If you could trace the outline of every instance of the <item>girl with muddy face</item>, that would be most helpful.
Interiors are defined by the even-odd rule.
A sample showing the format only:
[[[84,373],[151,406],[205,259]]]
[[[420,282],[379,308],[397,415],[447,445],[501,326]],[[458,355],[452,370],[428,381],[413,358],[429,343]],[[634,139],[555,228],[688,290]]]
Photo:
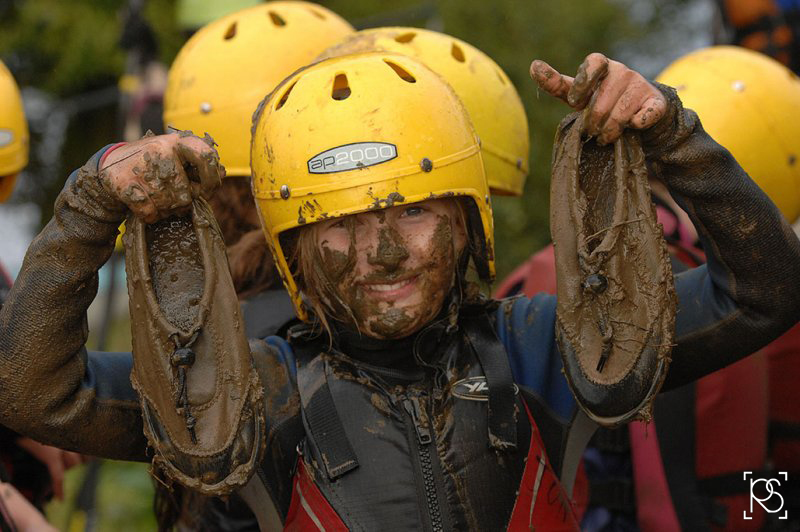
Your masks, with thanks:
[[[462,206],[454,199],[431,199],[421,202],[351,215],[318,223],[303,229],[299,239],[299,273],[307,296],[319,312],[365,335],[380,339],[401,339],[418,331],[438,314],[456,282],[459,260],[465,250],[467,239]]]

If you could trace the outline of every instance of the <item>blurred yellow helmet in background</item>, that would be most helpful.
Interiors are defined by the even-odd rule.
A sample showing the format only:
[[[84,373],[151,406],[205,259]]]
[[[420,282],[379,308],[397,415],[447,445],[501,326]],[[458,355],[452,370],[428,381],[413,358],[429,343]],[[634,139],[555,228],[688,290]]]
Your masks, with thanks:
[[[22,100],[19,89],[12,75],[3,62],[0,60],[0,202],[6,201],[10,196],[13,190],[17,175],[27,164],[29,149],[29,134]]]
[[[338,57],[317,63],[289,77],[261,105],[255,117],[252,148],[253,188],[266,237],[281,275],[301,318],[307,319],[300,292],[290,270],[281,236],[299,226],[336,217],[439,197],[461,196],[470,198],[474,259],[480,275],[487,279],[494,276],[491,205],[478,140],[464,106],[448,84],[417,60],[398,54],[379,52]]]
[[[673,62],[658,76],[657,81],[675,87],[685,107],[696,110],[706,131],[718,142],[729,150],[749,175],[768,195],[791,223],[800,216],[800,116],[800,79],[781,63],[759,53],[735,46],[715,46],[693,52]]]
[[[299,68],[309,63],[327,47],[354,31],[346,21],[326,8],[312,3],[296,1],[268,2],[232,13],[205,26],[192,36],[183,47],[170,68],[167,88],[164,99],[164,125],[189,130],[201,135],[207,131],[218,144],[221,161],[230,176],[250,176],[249,154],[251,118],[258,104],[279,82]]]
[[[504,195],[521,195],[528,172],[529,133],[526,113],[518,93],[506,74],[491,58],[470,44],[448,35],[424,29],[403,27],[388,27],[364,30],[349,36],[323,53],[323,58],[369,51],[393,51],[417,59],[446,80],[464,103],[480,140],[487,178],[492,193]]]

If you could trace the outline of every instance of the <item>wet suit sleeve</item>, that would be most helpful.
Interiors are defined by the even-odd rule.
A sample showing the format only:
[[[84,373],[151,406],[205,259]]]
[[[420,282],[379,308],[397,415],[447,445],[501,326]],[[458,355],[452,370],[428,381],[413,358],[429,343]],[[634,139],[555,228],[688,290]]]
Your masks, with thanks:
[[[537,395],[564,421],[571,419],[576,409],[576,403],[562,372],[563,366],[555,340],[556,297],[544,293],[540,293],[531,298],[520,296],[503,300],[495,316],[497,333],[508,354],[512,372],[515,381]]]
[[[19,275],[0,313],[0,423],[44,443],[87,454],[117,459],[144,460],[146,447],[139,404],[128,378],[132,362],[130,353],[88,353],[85,347],[88,332],[86,310],[96,294],[98,285],[98,270],[111,255],[119,224],[125,217],[125,208],[106,194],[97,176],[97,164],[105,150],[101,150],[82,168],[71,175],[55,203],[54,217],[34,240],[29,248]]]
[[[749,177],[726,149],[715,142],[703,129],[695,112],[684,109],[674,90],[657,84],[669,102],[669,113],[662,121],[643,135],[643,144],[651,175],[661,180],[681,207],[689,214],[699,233],[707,258],[706,265],[676,275],[676,289],[680,303],[676,319],[676,345],[672,352],[672,362],[665,385],[669,389],[699,378],[738,360],[762,347],[800,320],[800,242],[777,208]]]

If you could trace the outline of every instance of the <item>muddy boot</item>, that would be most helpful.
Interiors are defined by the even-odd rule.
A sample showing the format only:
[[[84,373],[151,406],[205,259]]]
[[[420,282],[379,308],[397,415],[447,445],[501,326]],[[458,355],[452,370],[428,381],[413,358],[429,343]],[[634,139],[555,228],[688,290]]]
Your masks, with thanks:
[[[261,397],[263,392],[251,364],[250,354],[219,228],[205,200],[196,199],[188,215],[171,217],[148,226],[136,217],[128,217],[125,239],[134,362],[131,380],[140,397],[145,433],[155,453],[153,465],[169,479],[208,495],[224,495],[245,484],[252,474],[263,444],[264,420]]]
[[[557,339],[564,363],[567,380],[581,408],[594,420],[606,426],[614,426],[633,419],[650,420],[652,401],[666,377],[674,334],[676,299],[669,255],[650,195],[647,170],[638,134],[628,131],[612,145],[601,146],[583,134],[583,115],[573,115],[560,124],[554,155],[551,188],[551,232],[555,248],[558,296],[557,315]]]

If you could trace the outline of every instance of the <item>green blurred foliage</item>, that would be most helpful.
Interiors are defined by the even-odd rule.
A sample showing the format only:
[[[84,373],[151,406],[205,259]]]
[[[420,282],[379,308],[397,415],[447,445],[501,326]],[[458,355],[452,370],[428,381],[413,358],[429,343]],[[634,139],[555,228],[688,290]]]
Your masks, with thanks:
[[[38,0],[34,1],[5,3],[0,20],[0,56],[9,63],[21,85],[32,85],[59,95],[74,94],[92,86],[114,82],[122,67],[123,55],[116,45],[119,34],[119,22],[114,15],[118,2],[113,1],[73,0],[66,2],[55,0]]]
[[[149,464],[113,461],[103,461],[100,471],[97,491],[97,513],[95,517],[95,531],[131,532],[158,530],[153,512],[153,485],[148,471]],[[84,465],[69,470],[65,475],[65,499],[61,501],[51,501],[46,508],[46,514],[49,521],[60,530],[67,532],[81,532],[86,529],[87,517],[84,512],[76,508],[76,497],[86,473],[88,467]]]
[[[121,119],[117,104],[112,100],[101,105],[93,105],[93,100],[116,87],[126,65],[126,52],[120,45],[124,16],[132,2],[117,0],[44,0],[18,1],[0,0],[0,57],[10,69],[21,87],[33,87],[41,91],[55,102],[50,112],[54,115],[65,112],[70,114],[70,121],[55,165],[44,164],[38,152],[42,147],[41,131],[31,130],[31,162],[20,180],[31,186],[19,186],[13,200],[35,202],[40,208],[42,226],[51,218],[54,201],[70,171],[82,165],[98,148],[121,138]],[[171,0],[143,0],[143,15],[154,31],[158,44],[158,57],[168,65],[186,39],[176,29],[173,13],[175,3]]]
[[[129,3],[121,0],[71,0],[67,2],[59,0],[9,1],[0,0],[0,57],[10,66],[20,86],[33,86],[60,97],[75,95],[92,88],[116,84],[125,67],[125,52],[119,45],[122,26],[122,16]],[[173,0],[145,0],[144,16],[153,27],[158,39],[160,58],[169,64],[185,40],[176,29],[173,15],[174,5]]]

